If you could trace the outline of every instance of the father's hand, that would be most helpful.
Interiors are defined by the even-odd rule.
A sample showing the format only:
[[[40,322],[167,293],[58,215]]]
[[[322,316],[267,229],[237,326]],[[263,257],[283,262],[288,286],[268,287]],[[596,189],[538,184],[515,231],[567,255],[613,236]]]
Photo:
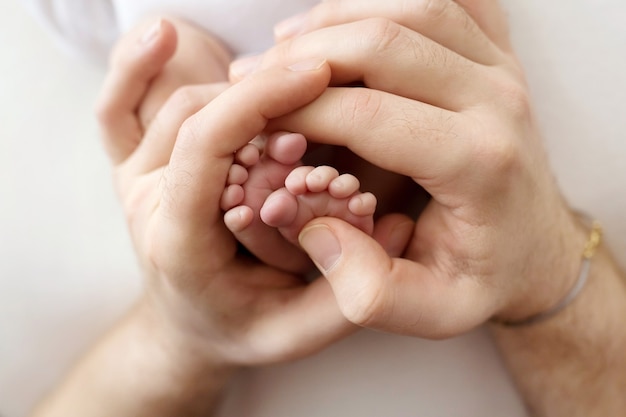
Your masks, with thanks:
[[[332,88],[310,105],[276,122],[274,126],[303,133],[313,141],[346,146],[370,162],[414,179],[434,197],[419,218],[404,259],[391,259],[375,241],[335,218],[316,220],[303,230],[300,238],[302,246],[324,271],[347,318],[358,324],[395,332],[431,337],[445,337],[466,331],[495,316],[503,319],[520,320],[550,308],[564,296],[576,278],[586,235],[563,202],[549,168],[535,120],[530,109],[529,96],[521,68],[510,49],[504,16],[495,1],[413,1],[325,1],[299,20],[276,28],[282,43],[262,56],[256,67],[261,69],[325,52],[332,69]],[[230,73],[236,81],[252,64],[248,61],[245,66],[234,64]],[[357,82],[369,88],[340,87]]]
[[[137,68],[144,58],[138,56],[114,61],[113,77],[101,102],[101,117],[106,145],[113,162],[117,188],[128,219],[130,231],[147,280],[146,300],[157,331],[166,335],[165,339],[178,341],[193,351],[210,356],[213,364],[216,360],[232,364],[267,363],[302,356],[320,349],[355,329],[341,314],[327,281],[321,279],[309,284],[299,277],[238,257],[234,238],[223,223],[219,202],[235,152],[262,131],[270,119],[284,115],[313,100],[323,92],[329,81],[330,69],[324,60],[318,59],[290,67],[276,68],[263,72],[217,95],[224,87],[214,85],[190,87],[179,91],[164,105],[144,134],[130,124],[114,127],[120,113],[130,121],[133,106],[139,95],[131,88],[152,75]]]

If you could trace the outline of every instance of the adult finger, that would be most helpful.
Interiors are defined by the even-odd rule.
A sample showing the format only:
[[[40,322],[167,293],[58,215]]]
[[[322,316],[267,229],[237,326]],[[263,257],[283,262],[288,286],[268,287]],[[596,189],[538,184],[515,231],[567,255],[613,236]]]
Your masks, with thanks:
[[[334,84],[341,85],[360,81],[368,87],[414,99],[450,110],[459,111],[472,106],[490,90],[486,84],[494,76],[489,76],[490,68],[477,64],[412,30],[386,19],[374,18],[336,26],[328,27],[281,43],[263,54],[259,68],[284,65],[288,62],[307,59],[312,56],[326,56],[331,66]],[[241,67],[234,63],[230,70],[236,80]]]
[[[458,192],[463,195],[472,190],[471,180],[477,175],[482,175],[482,170],[475,170],[475,163],[486,155],[480,156],[484,139],[479,134],[480,125],[470,116],[445,110],[412,100],[368,88],[352,88],[334,87],[326,90],[323,95],[312,103],[285,116],[270,122],[270,129],[275,130],[298,131],[314,142],[348,147],[354,153],[384,169],[413,178],[436,198],[446,198],[439,190],[445,188],[445,194]]]
[[[223,221],[219,203],[235,151],[242,147],[264,130],[268,120],[288,113],[314,100],[325,89],[330,77],[330,68],[325,61],[318,59],[293,65],[288,68],[275,68],[260,72],[230,88],[185,122],[179,131],[169,165],[164,175],[164,198],[160,207],[165,217],[179,222],[178,228],[184,231],[183,235],[193,235],[193,231],[204,230]]]
[[[499,0],[455,0],[459,5],[465,9],[491,41],[498,46],[501,50],[512,54],[512,46],[510,42],[509,33],[508,20]]]
[[[180,88],[173,93],[158,112],[150,124],[141,142],[133,153],[124,163],[122,168],[126,174],[137,175],[145,174],[166,165],[170,158],[178,132],[184,121],[200,110],[228,87],[229,83],[217,83],[213,84],[184,86]]]
[[[187,21],[173,18],[167,18],[175,26],[178,37],[178,41],[175,56],[170,59],[156,78],[151,82],[150,87],[142,99],[138,114],[144,128],[149,125],[163,104],[181,86],[213,83],[226,81],[228,64],[232,59],[230,54],[223,45],[208,32]]]
[[[406,27],[475,62],[487,65],[495,64],[502,60],[502,54],[466,11],[457,2],[450,0],[433,0],[429,1],[399,0],[382,2],[378,0],[338,0],[322,2],[308,12],[280,23],[275,28],[275,35],[278,41],[326,27],[348,23],[375,17],[387,19]]]
[[[282,298],[276,309],[264,315],[264,320],[258,321],[248,334],[252,337],[258,337],[258,341],[253,345],[270,346],[300,346],[297,357],[312,353],[327,345],[331,341],[359,329],[348,321],[338,308],[337,301],[327,279],[317,279],[296,291],[291,298]],[[413,223],[408,217],[394,214],[382,218],[377,222],[373,236],[385,251],[391,256],[400,256],[412,235]],[[275,293],[271,293],[272,300],[267,301],[267,305],[275,305]],[[319,325],[324,322],[324,326]]]
[[[175,52],[177,40],[176,32],[172,24],[161,19],[154,22],[144,24],[121,39],[112,53],[110,70],[103,85],[97,105],[97,114],[104,142],[105,147],[113,163],[118,164],[126,159],[135,149],[140,142],[143,135],[143,130],[136,111],[142,98],[146,92],[151,81],[161,70],[165,64]]]
[[[448,337],[468,330],[487,319],[493,312],[489,307],[492,303],[487,302],[484,289],[474,280],[450,276],[445,271],[434,268],[426,260],[422,263],[400,258],[391,258],[375,240],[343,221],[331,218],[320,218],[309,223],[300,234],[300,243],[330,283],[343,314],[353,323],[363,326],[391,332],[435,339]]]

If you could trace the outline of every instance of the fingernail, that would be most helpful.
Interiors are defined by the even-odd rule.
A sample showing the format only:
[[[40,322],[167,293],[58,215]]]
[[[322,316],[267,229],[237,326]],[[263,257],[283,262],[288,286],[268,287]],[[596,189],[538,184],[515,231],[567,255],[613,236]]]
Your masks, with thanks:
[[[327,60],[315,58],[314,59],[310,59],[293,64],[287,67],[290,71],[312,71],[320,69]]]
[[[151,42],[158,37],[161,31],[163,22],[161,18],[159,20],[150,26],[150,27],[143,35],[140,39],[140,43],[143,44],[147,44]]]
[[[299,243],[324,275],[333,268],[338,261],[342,252],[340,244],[336,237],[327,226],[321,225],[317,225],[303,230],[299,236]]]
[[[297,35],[304,31],[304,24],[306,20],[307,13],[302,13],[286,19],[280,22],[274,26],[274,35],[276,40],[280,41]]]
[[[230,73],[236,77],[243,78],[248,75],[254,72],[258,67],[261,60],[261,55],[252,55],[254,56],[249,56],[238,59],[232,62],[230,66]]]

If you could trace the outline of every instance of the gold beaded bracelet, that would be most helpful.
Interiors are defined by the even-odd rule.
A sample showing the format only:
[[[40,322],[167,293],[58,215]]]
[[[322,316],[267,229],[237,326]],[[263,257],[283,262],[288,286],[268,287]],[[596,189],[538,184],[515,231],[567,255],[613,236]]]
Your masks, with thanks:
[[[602,236],[602,229],[601,225],[597,220],[593,220],[589,237],[582,253],[582,259],[581,266],[578,278],[575,284],[562,300],[553,307],[548,310],[519,321],[495,321],[495,323],[511,327],[525,326],[537,323],[545,320],[557,314],[571,303],[578,295],[584,286],[588,278],[591,260],[600,244]]]

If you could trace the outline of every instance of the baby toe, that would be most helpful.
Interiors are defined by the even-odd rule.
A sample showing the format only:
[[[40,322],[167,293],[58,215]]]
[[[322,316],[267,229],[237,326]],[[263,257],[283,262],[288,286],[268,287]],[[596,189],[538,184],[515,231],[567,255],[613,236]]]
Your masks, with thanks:
[[[227,179],[227,184],[229,185],[234,184],[241,185],[245,183],[248,179],[249,175],[248,170],[242,166],[238,164],[234,164],[230,167]]]
[[[288,191],[287,189],[283,188],[272,193],[265,201],[260,211],[260,216],[263,222],[269,226],[276,227],[282,227],[292,224],[298,213],[298,203],[295,196]]]
[[[250,142],[235,153],[235,161],[243,166],[248,167],[255,165],[259,161],[260,157],[260,151],[258,147],[251,143]]]
[[[245,193],[241,185],[234,184],[226,187],[221,197],[220,202],[220,206],[222,210],[229,210],[238,205],[244,200]]]
[[[341,199],[346,198],[359,191],[360,183],[358,179],[354,176],[350,174],[342,174],[336,178],[331,181],[328,187],[329,194],[335,198]]]
[[[312,170],[306,177],[306,183],[307,189],[311,192],[321,192],[326,190],[331,182],[339,176],[338,172],[335,168],[328,166],[319,166]]]
[[[362,216],[372,216],[375,212],[377,203],[376,198],[372,193],[367,192],[355,195],[349,200],[348,204],[348,208],[353,215]]]
[[[233,233],[239,233],[249,226],[252,223],[254,215],[252,209],[246,206],[239,206],[227,211],[224,215],[224,223],[229,230]]]
[[[285,187],[291,194],[298,195],[306,193],[308,190],[306,182],[307,175],[315,169],[311,166],[301,166],[292,170],[286,178],[284,184],[285,182]]]
[[[307,148],[307,143],[306,139],[302,134],[296,133],[279,132],[270,136],[267,142],[265,151],[269,157],[284,165],[292,165],[298,163],[305,153]]]

